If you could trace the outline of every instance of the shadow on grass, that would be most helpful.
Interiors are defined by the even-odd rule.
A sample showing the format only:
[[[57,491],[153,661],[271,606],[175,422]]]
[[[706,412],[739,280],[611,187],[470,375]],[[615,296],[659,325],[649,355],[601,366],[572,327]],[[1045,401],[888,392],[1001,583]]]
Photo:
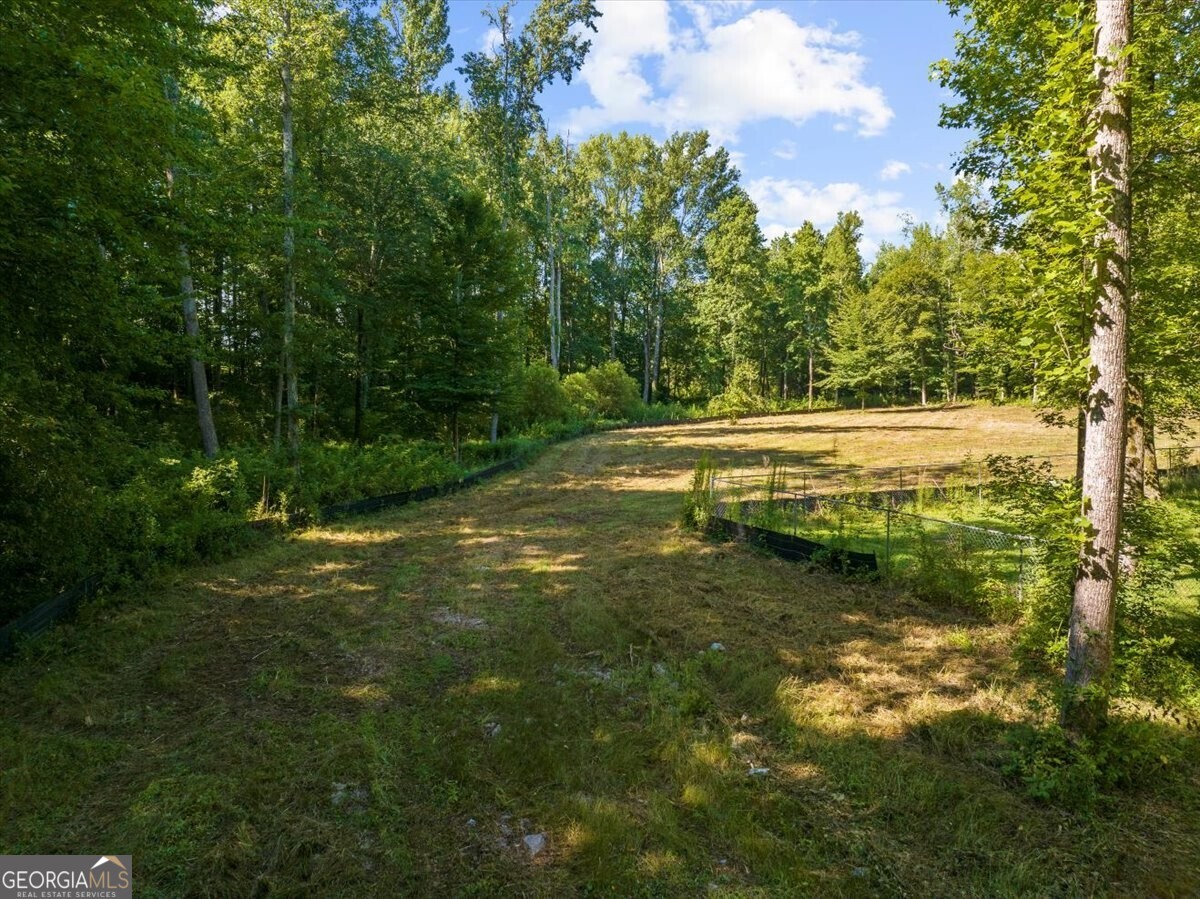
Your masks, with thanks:
[[[561,895],[589,891],[653,895],[762,891],[769,895],[1188,893],[1200,812],[1186,772],[1080,817],[1031,802],[1001,778],[999,752],[1030,691],[1013,673],[1005,629],[866,584],[853,584],[677,530],[678,492],[641,486],[668,477],[687,479],[688,459],[628,460],[638,450],[615,446],[593,476],[534,469],[475,492],[305,534],[291,543],[166,584],[152,602],[133,597],[90,614],[8,675],[0,689],[10,725],[0,736],[1,841],[8,851],[77,851],[80,845],[116,846],[138,857],[140,890],[149,895],[307,893],[351,896],[380,893]],[[545,833],[547,848],[531,858],[523,837]]]

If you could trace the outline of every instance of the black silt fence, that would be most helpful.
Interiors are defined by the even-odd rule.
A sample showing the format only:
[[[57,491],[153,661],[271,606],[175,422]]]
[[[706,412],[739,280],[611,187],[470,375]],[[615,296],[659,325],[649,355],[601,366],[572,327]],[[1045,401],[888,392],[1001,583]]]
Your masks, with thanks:
[[[321,520],[330,520],[351,515],[366,514],[450,494],[475,485],[498,475],[516,469],[520,464],[522,459],[514,458],[470,474],[456,481],[433,485],[323,507],[317,511]]]
[[[710,533],[747,543],[765,549],[782,558],[792,561],[812,561],[840,573],[855,574],[878,572],[877,556],[873,553],[866,553],[830,547],[804,538],[765,529],[721,517],[710,518],[709,529]]]
[[[94,596],[100,584],[100,577],[92,576],[34,608],[0,630],[0,658],[10,655],[15,649],[19,638],[40,634],[64,618],[74,613],[80,604]]]
[[[330,520],[347,516],[371,513],[456,492],[517,468],[524,461],[520,456],[472,473],[456,481],[326,506],[319,509],[317,514],[321,520]],[[83,602],[93,597],[101,585],[101,576],[93,575],[47,601],[0,629],[0,659],[12,655],[20,638],[37,635],[73,614]],[[261,531],[273,525],[270,518],[247,522],[250,528]],[[305,514],[289,515],[289,524],[303,524]]]

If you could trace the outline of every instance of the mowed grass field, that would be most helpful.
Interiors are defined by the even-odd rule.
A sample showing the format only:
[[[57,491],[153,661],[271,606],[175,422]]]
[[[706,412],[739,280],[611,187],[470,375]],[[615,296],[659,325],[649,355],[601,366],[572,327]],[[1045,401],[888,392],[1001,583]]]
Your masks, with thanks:
[[[996,453],[1071,453],[1073,435],[1041,427],[1027,408],[966,408],[829,413],[613,432],[556,445],[524,470],[463,494],[301,533],[228,563],[191,570],[102,603],[0,669],[0,849],[5,853],[133,853],[138,896],[233,896],[1194,896],[1200,894],[1200,764],[1196,747],[1157,776],[1076,813],[1033,801],[1002,774],[1005,734],[1025,715],[1033,692],[1012,661],[1012,630],[872,584],[854,584],[679,529],[680,496],[703,449],[730,466],[761,469],[764,455],[789,466],[914,463]]]

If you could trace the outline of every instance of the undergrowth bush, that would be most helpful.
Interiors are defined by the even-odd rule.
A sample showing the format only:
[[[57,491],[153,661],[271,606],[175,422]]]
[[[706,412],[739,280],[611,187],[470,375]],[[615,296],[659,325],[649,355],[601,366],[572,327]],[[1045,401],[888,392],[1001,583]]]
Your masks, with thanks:
[[[572,417],[573,410],[558,371],[547,363],[536,363],[523,368],[517,381],[513,406],[509,416],[522,431],[540,423],[561,422]]]
[[[1180,759],[1179,739],[1156,723],[1131,720],[1113,722],[1095,739],[1071,737],[1057,724],[1042,725],[1022,724],[1012,730],[1007,737],[1003,773],[1020,783],[1030,797],[1074,810],[1087,810],[1109,790],[1135,788],[1162,774]]]
[[[710,483],[717,470],[709,453],[705,452],[701,456],[695,466],[689,491],[685,495],[682,516],[682,521],[685,526],[701,530],[706,528],[715,513],[715,505]]]

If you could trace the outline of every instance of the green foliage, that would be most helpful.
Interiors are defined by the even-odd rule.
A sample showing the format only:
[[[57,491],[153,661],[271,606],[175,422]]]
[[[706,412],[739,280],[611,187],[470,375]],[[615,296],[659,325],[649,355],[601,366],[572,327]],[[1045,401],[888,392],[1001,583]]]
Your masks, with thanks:
[[[693,473],[689,491],[685,494],[682,515],[683,526],[702,531],[706,528],[714,515],[715,501],[712,489],[712,479],[716,474],[716,466],[710,454],[704,453],[697,461]]]
[[[548,364],[540,363],[527,366],[522,370],[517,385],[513,416],[519,427],[525,428],[536,423],[564,421],[571,416],[573,404],[557,371]]]
[[[1114,723],[1095,739],[1071,738],[1058,724],[1018,726],[1008,734],[1004,773],[1020,782],[1030,797],[1077,811],[1088,810],[1106,793],[1115,789],[1130,788],[1159,776],[1178,760],[1178,745],[1161,729],[1150,723],[1132,721]]]
[[[758,388],[758,369],[753,363],[745,361],[736,364],[729,384],[723,392],[710,400],[707,407],[710,415],[728,415],[734,419],[741,415],[767,413],[774,408],[770,399],[764,396]]]
[[[568,400],[574,410],[583,417],[613,420],[637,420],[644,407],[637,382],[627,374],[620,362],[609,361],[583,372],[570,375],[564,381],[564,390]]]
[[[1124,542],[1126,555],[1133,562],[1132,571],[1120,581],[1117,602],[1115,666],[1108,687],[1113,695],[1153,704],[1167,713],[1195,718],[1200,711],[1200,659],[1179,643],[1172,609],[1176,582],[1184,571],[1195,568],[1199,555],[1193,532],[1194,524],[1189,514],[1168,501],[1130,503],[1125,514]],[[1059,674],[1064,660],[1075,570],[1085,525],[1079,514],[1079,492],[1076,483],[1052,478],[1047,467],[1008,457],[989,457],[993,478],[987,488],[1020,530],[1039,539],[1034,579],[1024,591],[1020,645],[1028,662],[1053,679]]]

